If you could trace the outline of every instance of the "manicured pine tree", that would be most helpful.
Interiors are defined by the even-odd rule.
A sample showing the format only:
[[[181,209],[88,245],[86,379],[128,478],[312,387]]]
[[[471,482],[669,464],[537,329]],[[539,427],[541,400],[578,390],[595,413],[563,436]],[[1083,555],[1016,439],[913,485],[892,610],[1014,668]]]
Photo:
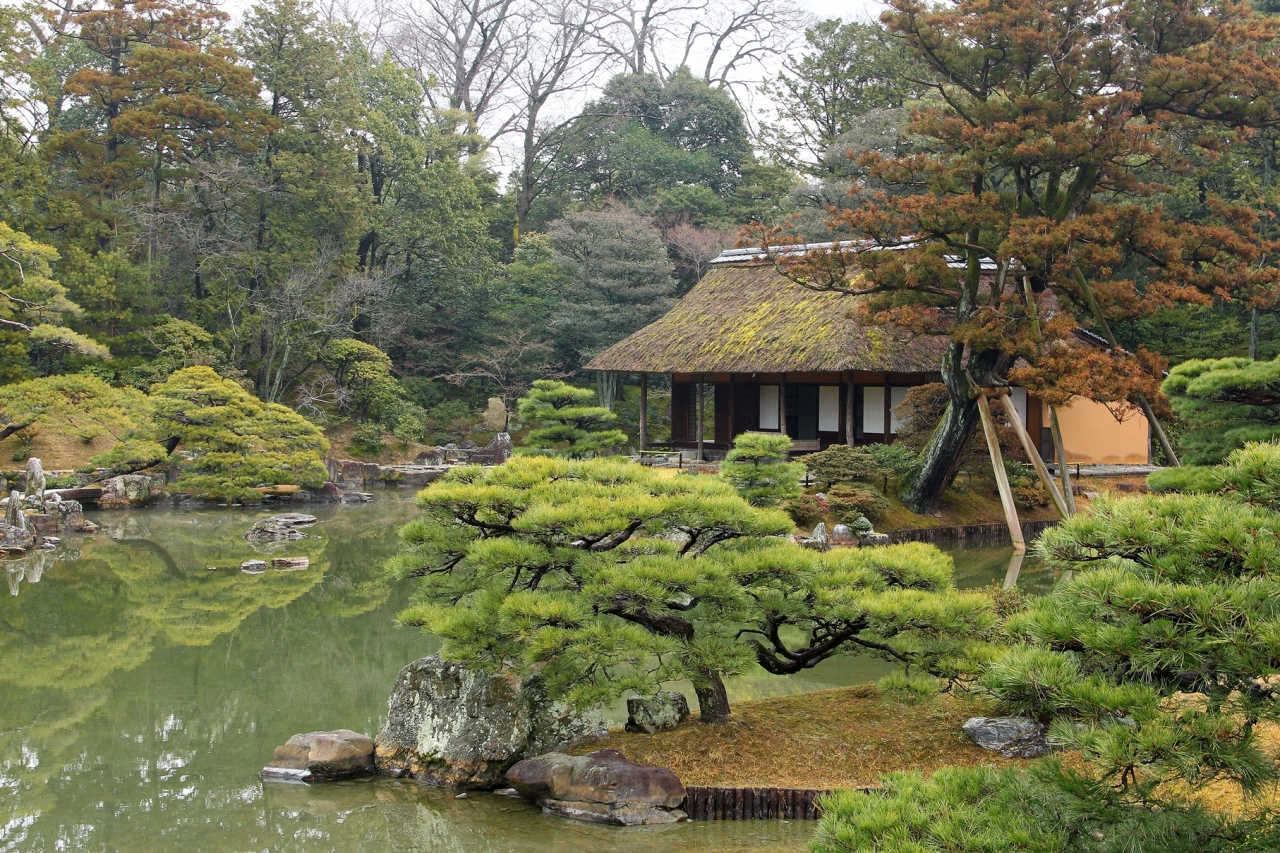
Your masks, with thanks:
[[[722,478],[652,469],[619,459],[572,460],[519,455],[501,467],[460,467],[418,494],[423,517],[401,531],[406,548],[393,564],[400,575],[419,579],[416,603],[399,618],[444,639],[443,655],[480,670],[507,667],[543,678],[551,695],[584,707],[612,700],[632,691],[648,695],[666,681],[691,680],[704,722],[723,723],[730,711],[725,680],[755,663],[776,675],[799,673],[837,654],[866,654],[949,679],[970,675],[966,646],[986,635],[994,621],[989,598],[953,589],[951,558],[923,543],[819,553],[779,539],[794,528],[790,519],[777,510],[752,507]]]
[[[1180,440],[1187,461],[1197,465],[1218,463],[1232,451],[1248,442],[1271,441],[1280,437],[1280,359],[1259,362],[1244,358],[1189,360],[1171,369],[1162,386],[1175,411],[1191,428]]]
[[[774,506],[786,500],[798,497],[801,493],[800,479],[805,473],[805,465],[790,462],[791,440],[789,436],[758,433],[744,433],[735,439],[733,448],[729,451],[721,465],[720,472],[751,505],[760,507]]]
[[[616,416],[606,408],[594,405],[595,391],[574,387],[560,380],[535,380],[528,396],[519,401],[519,412],[522,420],[533,427],[524,442],[529,447],[548,451],[578,460],[626,444],[627,438],[623,432],[615,428]]]

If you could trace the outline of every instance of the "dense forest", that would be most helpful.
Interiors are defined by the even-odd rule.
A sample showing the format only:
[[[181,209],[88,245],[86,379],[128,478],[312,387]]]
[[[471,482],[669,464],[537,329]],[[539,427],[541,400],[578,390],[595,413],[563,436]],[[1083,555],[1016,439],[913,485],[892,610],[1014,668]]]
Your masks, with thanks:
[[[301,0],[266,0],[233,19],[205,0],[54,0],[0,9],[0,384],[59,374],[90,374],[117,388],[148,389],[182,367],[204,366],[324,426],[354,424],[407,441],[438,443],[470,435],[491,397],[513,404],[540,376],[591,381],[580,369],[592,355],[661,315],[752,222],[814,242],[848,232],[831,206],[848,204],[851,183],[867,194],[887,187],[867,159],[907,157],[928,147],[910,123],[943,92],[898,33],[874,23],[813,21],[788,0],[716,2],[463,0],[323,9]],[[1121,344],[1147,347],[1174,362],[1196,357],[1276,354],[1278,325],[1269,287],[1197,300],[1169,300],[1114,316]],[[1197,167],[1165,182],[1157,200],[1184,221],[1213,219],[1220,199],[1254,205],[1260,244],[1274,240],[1276,132],[1184,134],[1177,157]],[[1265,251],[1250,261],[1266,268],[1275,262]]]

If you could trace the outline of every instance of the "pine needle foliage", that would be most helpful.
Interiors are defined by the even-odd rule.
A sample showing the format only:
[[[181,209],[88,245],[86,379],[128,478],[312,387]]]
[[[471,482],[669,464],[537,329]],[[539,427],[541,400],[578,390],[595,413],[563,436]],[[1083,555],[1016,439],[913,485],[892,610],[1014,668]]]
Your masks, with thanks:
[[[1180,439],[1186,461],[1197,464],[1211,464],[1219,462],[1233,450],[1251,442],[1274,441],[1280,436],[1280,360],[1256,361],[1245,358],[1188,360],[1171,369],[1160,390],[1169,398],[1175,413],[1190,425],[1190,430]]]
[[[612,700],[632,691],[647,695],[665,682],[686,679],[694,684],[704,722],[722,722],[730,711],[723,680],[755,663],[780,676],[803,671],[836,654],[868,654],[944,677],[959,677],[968,665],[967,644],[991,632],[995,621],[988,598],[954,590],[951,559],[929,546],[914,544],[875,549],[843,549],[821,554],[780,539],[793,525],[779,510],[753,507],[721,478],[652,469],[619,459],[574,460],[541,456],[518,456],[498,468],[459,468],[417,495],[424,515],[401,530],[405,549],[392,563],[397,574],[419,580],[415,602],[399,619],[443,638],[445,656],[482,670],[509,667],[523,673],[539,672],[554,697],[584,707]]]
[[[1120,499],[1100,497],[1090,511],[1044,533],[1036,547],[1045,564],[1064,575],[1051,594],[1009,614],[1004,629],[1013,645],[990,658],[977,685],[998,703],[1001,713],[1032,717],[1048,725],[1051,738],[1081,756],[1068,767],[1052,759],[1025,771],[978,768],[942,771],[926,781],[915,773],[887,777],[885,797],[841,794],[829,800],[814,849],[818,851],[1083,851],[1139,853],[1275,850],[1280,842],[1280,824],[1272,811],[1252,803],[1240,815],[1207,810],[1195,799],[1206,784],[1225,781],[1249,796],[1279,778],[1276,757],[1257,740],[1260,725],[1280,721],[1280,526],[1275,497],[1280,475],[1280,446],[1254,444],[1233,452],[1226,464],[1209,471],[1222,488],[1218,493],[1152,495]]]
[[[525,440],[526,446],[574,459],[582,459],[626,444],[626,434],[614,427],[616,416],[606,408],[594,404],[595,392],[556,380],[542,379],[534,382],[527,396],[519,401],[519,412],[522,419],[533,428]]]
[[[255,487],[288,484],[319,487],[328,476],[322,460],[330,445],[316,426],[285,406],[264,402],[229,379],[222,378],[209,367],[198,366],[179,370],[151,389],[150,400],[155,412],[157,435],[173,449],[171,461],[180,471],[176,487],[198,496],[231,501],[256,496]]]
[[[800,479],[805,473],[803,464],[790,462],[791,440],[789,436],[763,433],[744,433],[735,439],[734,446],[727,454],[720,468],[721,475],[753,506],[775,506],[784,501],[798,497],[801,492]]]

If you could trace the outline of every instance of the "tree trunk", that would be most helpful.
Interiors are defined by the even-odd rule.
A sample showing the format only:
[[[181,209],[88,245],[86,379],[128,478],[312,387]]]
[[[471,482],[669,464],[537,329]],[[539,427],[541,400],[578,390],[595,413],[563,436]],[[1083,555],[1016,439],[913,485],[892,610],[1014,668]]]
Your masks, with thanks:
[[[903,480],[899,495],[908,508],[919,514],[928,514],[937,511],[943,494],[957,475],[964,449],[979,423],[979,413],[974,390],[967,374],[972,374],[976,381],[988,384],[1002,382],[1012,364],[1011,357],[999,351],[985,350],[971,355],[966,369],[963,344],[951,343],[944,358],[942,378],[950,396],[950,401],[922,454],[916,472]]]
[[[722,679],[718,674],[707,670],[703,670],[699,681],[693,685],[699,705],[701,723],[721,725],[727,722],[730,712],[730,707],[726,689]]]

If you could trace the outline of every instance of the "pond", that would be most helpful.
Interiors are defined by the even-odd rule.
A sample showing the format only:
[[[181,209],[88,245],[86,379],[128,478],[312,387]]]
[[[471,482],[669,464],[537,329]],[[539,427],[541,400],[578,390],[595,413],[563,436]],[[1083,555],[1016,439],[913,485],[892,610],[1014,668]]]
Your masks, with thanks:
[[[92,537],[67,536],[58,549],[3,562],[9,594],[0,594],[0,851],[354,851],[372,849],[419,851],[668,851],[788,851],[805,849],[814,824],[801,822],[698,823],[628,829],[582,825],[547,816],[517,801],[481,792],[459,800],[449,792],[388,780],[308,786],[260,783],[256,774],[277,746],[296,732],[343,727],[375,733],[384,717],[388,693],[401,666],[436,649],[432,638],[393,623],[411,590],[384,578],[382,562],[395,548],[395,530],[414,513],[407,494],[385,493],[368,506],[320,506],[311,538],[274,546],[276,556],[309,556],[310,569],[249,575],[238,571],[243,560],[264,556],[241,536],[267,510],[92,512],[102,530]],[[844,659],[826,662],[801,678],[748,674],[729,685],[734,700],[872,681],[886,671],[879,665]],[[956,554],[958,584],[976,586],[1003,579],[1010,562],[1008,548],[970,548]],[[1018,583],[1030,591],[1046,591],[1052,577],[1027,563]]]

